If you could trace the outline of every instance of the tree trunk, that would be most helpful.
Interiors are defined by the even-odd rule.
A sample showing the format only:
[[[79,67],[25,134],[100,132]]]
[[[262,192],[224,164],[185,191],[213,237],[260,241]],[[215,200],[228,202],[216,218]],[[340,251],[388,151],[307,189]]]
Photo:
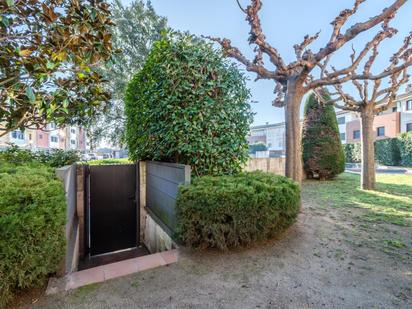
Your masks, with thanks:
[[[375,189],[375,166],[374,143],[374,132],[373,128],[374,114],[373,110],[368,108],[364,108],[361,112],[361,136],[362,152],[361,175],[361,188],[365,190],[371,190]]]
[[[300,109],[302,100],[304,93],[301,82],[295,78],[288,81],[287,87],[287,91],[285,99],[285,118],[286,126],[285,124],[286,132],[286,158],[285,175],[299,183],[302,181],[302,164],[301,141]]]

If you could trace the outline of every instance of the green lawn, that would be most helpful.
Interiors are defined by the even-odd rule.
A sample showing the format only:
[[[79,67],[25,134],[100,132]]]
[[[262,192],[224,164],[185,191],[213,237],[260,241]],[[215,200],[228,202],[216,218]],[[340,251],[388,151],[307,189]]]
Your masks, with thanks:
[[[359,184],[360,180],[360,176],[355,174],[345,173],[331,181],[305,181],[303,189],[309,196],[316,197],[327,206],[353,208],[358,208],[366,210],[359,218],[365,221],[387,223],[402,226],[410,226],[412,221],[412,175],[394,174],[377,174],[377,189],[374,191],[361,190]]]

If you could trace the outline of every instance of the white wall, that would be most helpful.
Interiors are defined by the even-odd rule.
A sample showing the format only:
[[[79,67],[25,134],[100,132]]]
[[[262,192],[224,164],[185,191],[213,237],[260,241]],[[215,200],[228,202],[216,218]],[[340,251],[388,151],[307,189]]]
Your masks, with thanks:
[[[266,135],[267,143],[266,147],[267,146],[269,150],[281,150],[285,149],[285,127],[283,126],[275,126],[277,127],[268,128],[267,131],[267,137]]]
[[[402,112],[401,115],[401,125],[400,132],[402,133],[406,132],[406,128],[408,123],[412,123],[412,112]]]
[[[347,141],[346,130],[346,124],[356,118],[352,112],[347,112],[345,113],[337,114],[338,123],[339,131],[340,135],[342,133],[346,134],[344,139],[341,139],[341,141],[344,145]],[[341,124],[339,124],[339,118],[340,118],[343,117],[345,118],[345,123]]]

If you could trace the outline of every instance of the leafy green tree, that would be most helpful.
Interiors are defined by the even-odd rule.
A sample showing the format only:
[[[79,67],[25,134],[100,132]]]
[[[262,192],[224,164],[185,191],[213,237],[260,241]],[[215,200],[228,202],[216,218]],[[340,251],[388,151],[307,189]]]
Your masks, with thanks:
[[[34,128],[42,127],[48,122],[53,122],[58,125],[67,124],[86,124],[99,108],[110,98],[110,94],[104,87],[104,80],[97,70],[101,63],[110,60],[113,53],[110,30],[113,25],[108,4],[103,0],[33,0],[27,1],[8,0],[0,2],[0,124],[0,137],[15,129]]]
[[[335,112],[333,107],[329,105],[320,104],[314,93],[311,93],[306,101],[304,113],[304,119],[302,137],[303,158],[304,170],[309,178],[318,176],[321,179],[329,179],[343,172],[345,165],[345,160],[343,148],[340,139],[338,125]],[[329,94],[323,92],[324,100],[330,100]]]
[[[264,143],[260,142],[252,144],[249,145],[249,152],[250,154],[254,154],[258,151],[266,151],[267,149],[266,145]]]
[[[110,89],[113,95],[107,110],[100,114],[92,128],[92,132],[90,135],[96,142],[104,138],[115,145],[122,145],[124,142],[125,120],[124,109],[124,95],[127,84],[136,72],[142,69],[146,58],[149,53],[154,41],[160,39],[160,33],[162,29],[166,28],[166,18],[158,16],[149,2],[141,0],[133,1],[129,6],[124,6],[120,0],[115,0],[111,7],[112,18],[117,26],[112,28],[112,38],[114,48],[122,52],[114,54],[114,61],[105,65],[103,69],[103,74],[109,82]]]
[[[126,90],[126,138],[129,150],[129,156],[133,159],[166,161],[191,165],[194,175],[209,175],[230,174],[238,172],[248,157],[248,148],[246,137],[253,117],[248,102],[250,95],[245,83],[245,78],[236,65],[225,60],[221,52],[214,50],[210,44],[192,36],[164,33],[163,38],[155,43],[142,70],[134,76]]]

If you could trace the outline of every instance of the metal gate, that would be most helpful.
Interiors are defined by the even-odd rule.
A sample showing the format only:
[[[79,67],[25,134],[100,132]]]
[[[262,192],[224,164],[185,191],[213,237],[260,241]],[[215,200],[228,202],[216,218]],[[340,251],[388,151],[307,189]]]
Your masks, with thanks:
[[[123,250],[137,247],[139,242],[139,213],[137,188],[138,170],[134,164],[126,165],[111,165],[89,166],[88,171],[88,176],[86,184],[87,193],[87,217],[88,215],[87,238],[89,252],[91,256]]]

